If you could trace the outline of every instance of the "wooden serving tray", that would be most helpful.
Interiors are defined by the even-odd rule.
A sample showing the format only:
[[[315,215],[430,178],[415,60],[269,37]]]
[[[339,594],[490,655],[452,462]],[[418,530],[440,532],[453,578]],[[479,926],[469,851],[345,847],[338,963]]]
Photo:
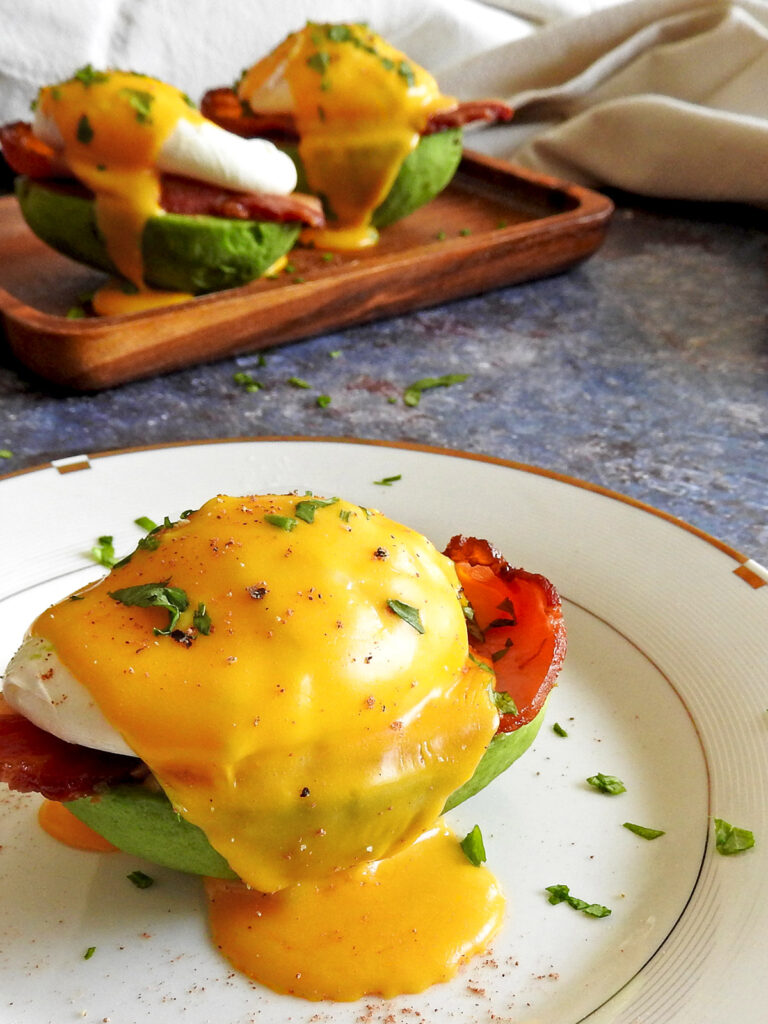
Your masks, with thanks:
[[[94,390],[207,361],[263,348],[562,271],[592,254],[603,240],[612,209],[611,201],[598,193],[467,151],[452,183],[438,198],[383,232],[379,246],[356,253],[332,255],[299,247],[290,254],[289,269],[273,280],[261,280],[236,289],[214,293],[173,307],[120,317],[69,319],[65,312],[105,280],[104,276],[51,251],[26,228],[13,196],[0,198],[0,312],[11,348],[22,363],[41,377],[70,389]]]

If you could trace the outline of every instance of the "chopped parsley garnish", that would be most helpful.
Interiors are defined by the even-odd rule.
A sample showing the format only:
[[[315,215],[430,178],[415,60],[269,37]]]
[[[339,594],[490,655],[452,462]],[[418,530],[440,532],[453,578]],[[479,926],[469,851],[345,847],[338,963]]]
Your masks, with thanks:
[[[405,81],[408,87],[413,87],[415,83],[415,77],[412,67],[405,61],[401,61],[397,66],[397,72]]]
[[[97,543],[91,548],[90,553],[91,557],[98,563],[108,568],[113,567],[116,563],[113,539],[111,535],[99,536]]]
[[[560,737],[567,737],[568,733],[559,723],[555,722],[552,727],[553,732]]]
[[[325,408],[331,404],[332,399],[330,395],[326,394],[322,394],[317,397],[316,402],[317,406],[321,408]]]
[[[9,449],[0,449],[0,458],[5,459],[9,459],[13,457],[13,452]]]
[[[475,825],[471,831],[462,839],[460,844],[463,851],[468,860],[475,866],[479,866],[486,861],[486,854],[482,834],[479,825]]]
[[[465,237],[471,235],[471,229],[465,227],[461,229],[460,228],[459,235]]]
[[[117,602],[128,606],[165,608],[169,613],[169,621],[168,626],[164,631],[155,627],[152,632],[157,635],[170,635],[177,623],[181,612],[187,609],[189,601],[186,592],[179,588],[168,587],[166,582],[161,582],[136,585],[109,592],[109,596]]]
[[[352,514],[352,510],[348,509],[341,509],[339,512],[339,517],[343,522],[348,523],[350,518]]]
[[[240,371],[242,372],[236,372],[233,376],[233,382],[238,385],[243,387],[246,392],[252,393],[262,389],[263,385],[252,377],[249,373]]]
[[[154,879],[150,876],[140,870],[134,870],[126,876],[128,880],[138,888],[144,889],[149,887],[154,884]]]
[[[326,51],[318,50],[307,58],[306,64],[312,69],[323,75],[327,69],[330,62],[330,54]]]
[[[446,232],[443,230],[441,230],[436,233],[435,238],[440,241],[445,240],[446,236]]]
[[[326,32],[327,37],[330,41],[337,42],[350,41],[354,38],[351,28],[345,24],[332,24],[327,27]]]
[[[144,516],[140,516],[134,520],[135,524],[148,533],[158,528],[158,524],[148,517]]]
[[[666,831],[651,828],[628,822],[624,822],[622,827],[624,827],[636,835],[647,840],[652,840],[664,835]]]
[[[403,398],[405,404],[409,406],[414,407],[419,404],[422,392],[426,390],[438,387],[445,387],[460,383],[468,379],[469,374],[447,374],[443,376],[423,378],[406,387]]]
[[[494,691],[493,697],[498,711],[502,714],[518,714],[518,708],[515,701],[510,694],[504,691]]]
[[[95,70],[90,63],[75,71],[73,79],[81,82],[86,88],[93,84],[102,83],[108,80],[109,76],[107,73]]]
[[[423,634],[425,630],[420,618],[420,614],[417,609],[407,604],[396,599],[389,599],[386,604],[390,609],[393,612],[419,633]]]
[[[270,524],[280,528],[286,531],[292,531],[298,524],[297,519],[279,514],[273,513],[266,513],[264,516],[264,521]]]
[[[136,116],[136,120],[140,123],[146,123],[151,124],[151,110],[155,97],[150,91],[127,88],[120,89],[120,95],[124,97],[135,112]]]
[[[68,319],[79,319],[86,318],[88,314],[85,308],[80,305],[76,305],[69,308],[66,312],[65,317]]]
[[[495,677],[493,670],[488,664],[481,659],[477,657],[470,651],[468,655],[470,661],[472,661],[477,667],[486,672],[489,673]],[[494,700],[495,698],[495,690],[494,692]]]
[[[755,846],[755,840],[752,831],[734,826],[720,818],[715,818],[714,821],[717,851],[723,855],[732,855],[740,853]]]
[[[288,379],[288,383],[295,387],[303,389],[310,389],[311,385],[305,380],[297,376],[293,376]]]
[[[85,145],[89,145],[94,136],[94,132],[87,115],[83,114],[78,121],[76,131],[76,137],[78,142]]]
[[[83,956],[83,960],[88,960],[92,958],[96,950],[95,946],[88,947]]]
[[[565,902],[574,909],[581,911],[587,915],[592,917],[599,918],[607,917],[611,914],[611,910],[604,906],[595,903],[590,904],[585,901],[572,896],[568,886],[563,884],[547,886],[545,891],[550,894],[548,898],[548,902],[554,905]]]
[[[207,612],[205,602],[199,602],[196,610],[193,615],[193,624],[199,633],[206,636],[210,634],[211,626],[211,619]]]
[[[326,499],[314,498],[308,498],[298,502],[295,508],[296,517],[307,523],[313,523],[316,510],[320,508],[324,508],[337,503],[339,499],[337,498]]]
[[[330,358],[335,359],[339,358],[342,354],[341,350],[336,349],[329,352],[328,354]],[[332,257],[332,254],[324,254]]]
[[[492,653],[491,658],[494,663],[500,660],[509,653],[509,651],[514,645],[510,638],[507,638],[505,642],[504,647]]]
[[[597,789],[601,792],[610,795],[617,795],[626,791],[626,787],[620,779],[614,776],[601,773],[597,774],[586,779],[587,783]]]
[[[402,480],[402,474],[397,474],[392,476],[384,477],[379,480],[373,481],[374,484],[382,486],[391,486],[395,482]]]

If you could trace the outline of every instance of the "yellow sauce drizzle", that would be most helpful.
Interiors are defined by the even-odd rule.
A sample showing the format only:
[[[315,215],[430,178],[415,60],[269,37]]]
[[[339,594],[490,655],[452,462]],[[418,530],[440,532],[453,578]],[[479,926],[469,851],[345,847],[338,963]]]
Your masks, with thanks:
[[[265,895],[232,883],[209,879],[206,883],[213,940],[236,968],[275,991],[311,999],[353,1000],[369,995],[393,996],[419,992],[431,985],[449,980],[472,956],[484,952],[503,922],[505,900],[491,871],[475,866],[466,859],[454,834],[441,824],[423,835],[414,845],[386,860],[338,874],[319,883],[302,883],[277,894]]]

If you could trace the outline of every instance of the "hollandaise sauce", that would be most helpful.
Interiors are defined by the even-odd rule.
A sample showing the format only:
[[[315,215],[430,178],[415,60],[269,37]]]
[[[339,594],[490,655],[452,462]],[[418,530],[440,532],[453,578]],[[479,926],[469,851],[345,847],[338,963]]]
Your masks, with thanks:
[[[486,668],[470,657],[456,571],[426,538],[379,513],[336,499],[291,496],[216,497],[188,517],[160,529],[106,578],[41,614],[31,631],[51,642],[64,665],[88,689],[106,717],[151,769],[178,813],[199,828],[245,884],[209,885],[214,940],[239,969],[277,990],[315,998],[352,999],[366,993],[413,992],[450,976],[462,961],[486,946],[501,921],[503,899],[490,873],[467,862],[456,839],[435,823],[448,796],[472,775],[499,724]],[[348,950],[354,949],[359,968],[350,969]]]
[[[311,24],[287,37],[274,51],[244,74],[238,86],[238,95],[255,110],[269,110],[280,103],[291,107],[299,136],[299,152],[311,190],[324,198],[330,222],[326,229],[306,229],[301,239],[313,245],[342,250],[362,248],[376,243],[378,236],[371,216],[389,192],[407,155],[418,145],[421,134],[431,114],[453,106],[456,100],[442,95],[434,77],[363,24]]]
[[[41,89],[37,101],[38,113],[55,124],[62,141],[64,159],[75,177],[90,189],[95,196],[96,221],[111,259],[124,281],[110,283],[97,293],[93,301],[95,312],[105,315],[129,312],[188,299],[190,295],[154,290],[145,285],[141,238],[148,218],[162,214],[160,203],[160,176],[155,162],[160,149],[181,118],[197,124],[205,120],[186,96],[174,87],[140,74],[117,71],[96,71],[87,66],[68,81]]]

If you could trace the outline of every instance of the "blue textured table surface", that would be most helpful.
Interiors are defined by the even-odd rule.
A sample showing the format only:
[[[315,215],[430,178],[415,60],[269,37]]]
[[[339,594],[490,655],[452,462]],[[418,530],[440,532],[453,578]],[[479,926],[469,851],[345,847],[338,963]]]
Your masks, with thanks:
[[[0,345],[0,447],[13,453],[0,466],[9,472],[67,455],[198,438],[274,435],[348,436],[412,442],[479,452],[544,467],[620,491],[676,515],[763,563],[768,563],[768,349],[766,333],[766,220],[753,211],[643,203],[621,198],[605,244],[594,257],[564,275],[270,350],[261,362],[256,355],[218,362],[92,395],[59,394],[16,365],[6,345]],[[467,373],[465,382],[425,392],[416,408],[403,404],[403,390],[418,378]],[[234,381],[237,371],[248,372],[264,386],[251,392]],[[324,408],[316,402],[320,394],[332,397]],[[289,382],[300,377],[309,388]]]

